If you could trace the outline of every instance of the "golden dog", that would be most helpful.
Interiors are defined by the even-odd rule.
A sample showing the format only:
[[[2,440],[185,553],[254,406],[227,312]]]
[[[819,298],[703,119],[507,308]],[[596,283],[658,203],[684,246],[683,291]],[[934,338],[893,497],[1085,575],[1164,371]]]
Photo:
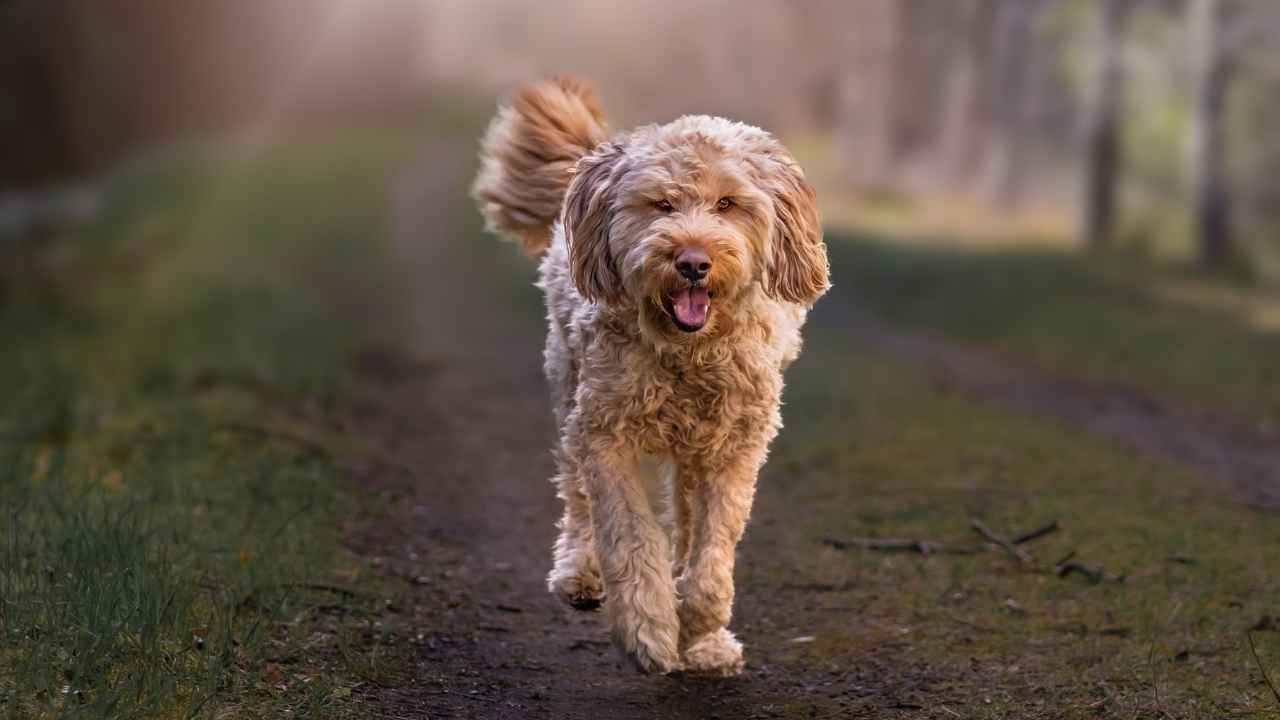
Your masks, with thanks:
[[[549,588],[577,609],[605,608],[618,646],[645,671],[664,673],[679,669],[730,675],[743,667],[742,646],[727,629],[732,609],[735,549],[750,514],[757,474],[779,429],[783,370],[798,356],[806,311],[829,288],[827,257],[813,191],[788,151],[765,130],[720,118],[695,115],[609,137],[592,91],[578,80],[562,79],[524,88],[495,117],[482,143],[481,170],[472,190],[491,230],[518,241],[530,254],[541,255],[540,286],[546,294],[550,327],[544,356],[559,428],[556,483],[565,506]]]

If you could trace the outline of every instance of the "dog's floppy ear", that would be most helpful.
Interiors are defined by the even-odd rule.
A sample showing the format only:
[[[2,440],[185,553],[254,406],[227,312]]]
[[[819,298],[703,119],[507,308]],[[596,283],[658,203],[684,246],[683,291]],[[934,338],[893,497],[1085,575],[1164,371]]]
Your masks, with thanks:
[[[798,304],[811,305],[829,289],[829,266],[815,194],[798,165],[780,146],[775,146],[774,151],[766,153],[771,171],[764,173],[763,185],[772,197],[775,215],[772,245],[765,283],[766,291],[773,297]]]
[[[563,215],[572,281],[585,299],[609,301],[617,298],[623,290],[619,272],[610,249],[610,226],[612,221],[614,189],[624,154],[623,146],[607,142],[577,162],[566,196]]]

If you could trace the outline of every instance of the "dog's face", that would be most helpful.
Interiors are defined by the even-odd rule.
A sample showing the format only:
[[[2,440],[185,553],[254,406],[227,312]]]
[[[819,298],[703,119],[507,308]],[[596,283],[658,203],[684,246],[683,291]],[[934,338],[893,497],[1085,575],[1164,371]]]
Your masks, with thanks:
[[[579,162],[565,202],[564,219],[574,283],[586,298],[606,303],[635,305],[653,326],[672,333],[700,333],[723,321],[748,292],[758,287],[775,299],[810,306],[828,288],[828,266],[814,194],[794,160],[776,140],[762,130],[717,118],[690,116],[661,127],[644,128],[616,142],[605,143]]]

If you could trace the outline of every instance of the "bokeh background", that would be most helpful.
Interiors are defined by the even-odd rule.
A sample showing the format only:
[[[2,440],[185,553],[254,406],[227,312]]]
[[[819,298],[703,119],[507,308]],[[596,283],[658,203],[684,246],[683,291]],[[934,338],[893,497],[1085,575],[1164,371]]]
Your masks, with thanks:
[[[269,135],[293,128],[403,120],[447,106],[506,93],[519,82],[564,71],[595,79],[619,128],[692,112],[725,114],[770,128],[798,144],[839,221],[849,215],[840,203],[864,201],[875,210],[922,210],[949,203],[971,210],[1035,218],[1033,225],[1080,245],[1123,247],[1145,255],[1199,262],[1274,281],[1277,274],[1272,177],[1278,163],[1273,118],[1279,62],[1274,40],[1280,11],[1264,0],[1172,0],[878,1],[739,4],[706,0],[694,3],[483,0],[468,3],[340,0],[245,2],[9,2],[2,9],[5,56],[0,82],[9,101],[0,120],[5,149],[0,188],[25,191],[89,176],[149,147],[178,138],[245,131]]]
[[[1270,717],[1280,705],[1280,523],[1280,124],[1280,2],[1248,0],[0,0],[0,716],[19,718],[477,717],[482,718],[999,718]],[[485,123],[517,85],[564,72],[593,80],[614,129],[709,112],[760,124],[785,140],[818,190],[835,286],[809,317],[804,355],[787,373],[786,428],[771,449],[738,565],[734,627],[748,647],[747,673],[733,680],[636,676],[609,647],[600,618],[563,609],[543,589],[558,506],[551,487],[553,428],[540,371],[544,311],[530,260],[486,234],[468,191]]]

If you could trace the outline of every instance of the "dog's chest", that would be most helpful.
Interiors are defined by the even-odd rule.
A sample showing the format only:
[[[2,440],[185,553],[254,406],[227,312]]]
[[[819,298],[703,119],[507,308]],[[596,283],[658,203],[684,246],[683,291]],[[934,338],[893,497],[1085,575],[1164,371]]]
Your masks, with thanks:
[[[638,394],[627,423],[646,452],[657,454],[672,452],[682,456],[709,456],[732,451],[734,445],[746,438],[766,431],[777,424],[777,411],[780,386],[776,371],[743,354],[727,353],[699,362],[677,357],[660,358],[637,366],[639,370],[635,385]]]

